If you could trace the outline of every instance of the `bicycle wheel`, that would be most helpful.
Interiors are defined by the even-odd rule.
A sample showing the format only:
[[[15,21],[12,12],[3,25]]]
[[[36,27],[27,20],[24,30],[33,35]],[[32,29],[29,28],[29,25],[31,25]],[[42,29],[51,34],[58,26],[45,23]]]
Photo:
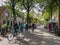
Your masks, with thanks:
[[[9,33],[11,34],[8,34],[8,37],[7,37],[9,41],[12,41],[13,39],[13,34]]]

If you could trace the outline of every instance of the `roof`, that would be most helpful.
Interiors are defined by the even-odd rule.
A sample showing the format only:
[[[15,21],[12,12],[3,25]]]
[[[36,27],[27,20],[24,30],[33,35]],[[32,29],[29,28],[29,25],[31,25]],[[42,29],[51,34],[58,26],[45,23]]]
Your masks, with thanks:
[[[2,6],[0,8],[0,17],[4,11],[5,11],[6,7]]]

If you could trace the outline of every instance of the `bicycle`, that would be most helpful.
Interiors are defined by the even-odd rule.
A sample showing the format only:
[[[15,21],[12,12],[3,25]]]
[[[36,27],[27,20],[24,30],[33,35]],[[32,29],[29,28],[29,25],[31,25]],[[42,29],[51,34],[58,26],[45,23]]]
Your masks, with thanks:
[[[14,36],[15,38],[15,42],[18,37],[18,34],[19,32],[14,33],[14,28],[13,30],[9,29],[11,30],[9,31],[7,39],[8,39],[9,43],[14,40]]]

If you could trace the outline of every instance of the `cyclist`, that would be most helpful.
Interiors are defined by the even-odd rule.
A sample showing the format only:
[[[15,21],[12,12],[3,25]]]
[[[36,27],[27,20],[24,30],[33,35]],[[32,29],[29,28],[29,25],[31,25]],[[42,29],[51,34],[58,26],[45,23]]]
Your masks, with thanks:
[[[17,23],[15,21],[14,26],[14,34],[17,34],[19,28]]]

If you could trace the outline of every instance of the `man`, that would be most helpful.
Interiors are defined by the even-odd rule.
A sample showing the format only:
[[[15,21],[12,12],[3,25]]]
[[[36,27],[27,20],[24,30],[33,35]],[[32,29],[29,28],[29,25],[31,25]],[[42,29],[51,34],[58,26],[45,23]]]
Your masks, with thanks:
[[[32,32],[34,32],[35,24],[33,22],[32,27]]]
[[[14,22],[14,34],[17,34],[19,28],[17,22]]]
[[[28,31],[28,23],[26,23],[25,28],[26,31]]]

